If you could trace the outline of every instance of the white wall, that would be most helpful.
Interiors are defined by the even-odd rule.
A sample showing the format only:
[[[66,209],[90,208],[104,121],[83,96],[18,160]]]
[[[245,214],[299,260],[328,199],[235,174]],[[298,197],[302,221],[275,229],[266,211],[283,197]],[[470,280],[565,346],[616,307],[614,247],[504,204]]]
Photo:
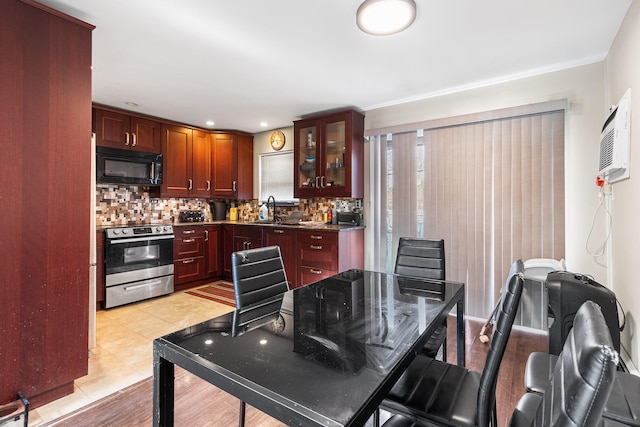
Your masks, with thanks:
[[[623,344],[630,353],[635,365],[640,367],[640,341],[637,336],[640,324],[640,227],[638,223],[640,218],[640,149],[638,145],[640,141],[640,47],[637,42],[640,38],[640,2],[634,1],[629,10],[605,61],[606,105],[617,103],[627,89],[631,87],[631,142],[630,179],[613,184],[613,200],[611,201],[613,220],[611,240],[611,269],[612,287],[627,313],[627,323],[622,338]]]
[[[593,64],[443,96],[367,111],[364,128],[371,129],[546,101],[564,99],[569,101],[565,134],[565,152],[566,254],[567,268],[571,271],[592,275],[599,283],[607,284],[607,270],[598,264],[584,247],[598,203],[598,189],[594,183],[598,171],[599,141],[600,130],[607,112],[605,97],[605,62]],[[640,261],[635,254],[640,254],[640,239],[631,237],[639,233],[633,227],[633,218],[640,218],[640,208],[632,205],[632,194],[640,195],[640,177],[633,178],[625,183],[617,184],[615,201],[616,215],[614,252],[622,252],[615,254],[616,283],[614,290],[625,304],[625,309],[637,312],[640,308],[640,303],[631,304],[632,294],[638,302],[640,286],[635,286],[632,278],[640,278]],[[627,63],[629,54],[623,53],[617,61],[624,62],[625,74],[624,82],[614,85],[615,99],[634,81],[640,84],[639,55],[636,49],[633,66]],[[631,40],[640,38],[640,23],[637,18],[634,23],[624,23],[633,27],[623,34],[629,40],[616,49],[632,51]],[[605,233],[603,220],[597,220],[591,245],[602,243]],[[640,134],[640,88],[634,99],[638,113],[635,119],[637,134]],[[635,344],[625,344],[627,349],[631,346],[635,349],[633,361],[637,361],[638,340],[634,339]],[[637,2],[633,8],[637,16],[638,6]],[[639,154],[640,150],[636,150],[635,159]],[[618,212],[624,207],[625,213]]]
[[[253,175],[254,179],[253,190],[253,198],[258,200],[259,194],[259,155],[265,153],[272,153],[276,151],[271,148],[270,141],[270,136],[273,131],[272,130],[254,134],[253,155],[253,165],[254,171]],[[294,130],[292,125],[291,127],[278,129],[284,133],[285,137],[285,145],[281,151],[292,151],[294,148]]]

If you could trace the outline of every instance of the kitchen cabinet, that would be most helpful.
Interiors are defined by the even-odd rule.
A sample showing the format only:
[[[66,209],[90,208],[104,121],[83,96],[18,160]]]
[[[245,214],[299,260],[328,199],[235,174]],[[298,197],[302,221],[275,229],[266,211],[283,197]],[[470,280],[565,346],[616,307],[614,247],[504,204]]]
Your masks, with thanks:
[[[156,153],[161,153],[161,123],[145,118],[133,116],[123,113],[94,107],[93,111],[94,131],[96,134],[96,145],[108,147]]]
[[[242,225],[236,225],[234,228],[234,252],[258,248],[263,246],[263,238],[262,227],[249,225],[244,226]]]
[[[212,184],[211,197],[218,197],[232,199],[249,200],[253,198],[253,138],[250,134],[238,133],[215,133],[211,133],[212,143],[211,157],[213,162],[211,178]]]
[[[355,230],[331,231],[299,230],[297,234],[297,288],[352,268],[359,269],[364,269],[364,229],[353,229]]]
[[[362,198],[364,193],[364,115],[352,110],[294,121],[294,196],[300,198],[329,197],[339,197]]]
[[[280,247],[281,254],[285,271],[290,290],[291,289],[295,288],[297,283],[297,266],[296,249],[297,233],[295,229],[291,228],[285,228],[265,227],[263,233],[264,239],[264,246],[272,246],[276,245]]]
[[[232,280],[232,259],[231,255],[234,250],[234,231],[235,225],[225,224],[222,227],[223,253],[222,264],[222,274],[224,279],[228,280]]]
[[[204,246],[205,254],[205,277],[209,278],[214,277],[222,276],[221,264],[222,256],[222,227],[218,225],[208,225],[204,227],[205,238],[204,240],[205,248]]]
[[[204,265],[205,261],[204,256],[205,234],[205,229],[201,226],[184,227],[174,227],[174,286],[178,287],[183,284],[203,279],[205,270]]]
[[[0,229],[0,272],[2,291],[0,317],[2,340],[0,347],[0,404],[14,401],[19,390],[28,398],[32,409],[74,392],[74,380],[86,375],[88,368],[88,329],[90,232],[90,203],[95,203],[87,185],[90,181],[91,136],[91,51],[93,26],[33,1],[2,0],[0,18],[2,59],[0,63],[0,127],[3,137],[0,165],[0,199],[12,204],[3,215],[3,225]]]
[[[195,129],[167,124],[162,126],[163,177],[163,182],[161,186],[161,197],[179,197],[208,198],[211,190],[211,171],[210,138],[208,133]]]

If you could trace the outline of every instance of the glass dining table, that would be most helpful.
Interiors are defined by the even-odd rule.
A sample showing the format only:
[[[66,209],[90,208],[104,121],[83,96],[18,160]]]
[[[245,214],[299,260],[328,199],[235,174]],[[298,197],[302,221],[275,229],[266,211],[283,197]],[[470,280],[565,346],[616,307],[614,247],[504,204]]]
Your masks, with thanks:
[[[369,419],[394,384],[432,334],[456,306],[457,328],[457,363],[464,366],[464,312],[465,288],[464,283],[414,278],[363,270],[350,270],[287,292],[268,311],[258,308],[242,312],[234,311],[156,339],[153,343],[153,426],[172,426],[174,413],[174,367],[178,366],[288,425],[321,426],[361,426]]]

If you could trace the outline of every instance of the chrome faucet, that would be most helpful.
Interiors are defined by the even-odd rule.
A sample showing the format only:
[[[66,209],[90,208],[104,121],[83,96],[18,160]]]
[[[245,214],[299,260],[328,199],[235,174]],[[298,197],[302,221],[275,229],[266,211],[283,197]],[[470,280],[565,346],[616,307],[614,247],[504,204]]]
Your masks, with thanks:
[[[271,202],[272,200],[273,212],[273,222],[276,222],[277,215],[276,214],[276,202],[274,197],[270,195],[267,200],[266,205],[267,203],[267,209],[269,209],[270,200]]]

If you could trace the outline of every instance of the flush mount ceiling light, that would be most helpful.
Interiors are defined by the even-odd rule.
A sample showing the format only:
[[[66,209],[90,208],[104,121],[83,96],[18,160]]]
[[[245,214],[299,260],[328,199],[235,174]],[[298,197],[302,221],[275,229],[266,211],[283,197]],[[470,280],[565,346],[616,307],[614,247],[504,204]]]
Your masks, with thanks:
[[[391,35],[402,31],[409,27],[414,21],[416,17],[416,5],[414,0],[365,0],[359,7],[357,11],[357,24],[360,29],[368,34],[377,35]]]

